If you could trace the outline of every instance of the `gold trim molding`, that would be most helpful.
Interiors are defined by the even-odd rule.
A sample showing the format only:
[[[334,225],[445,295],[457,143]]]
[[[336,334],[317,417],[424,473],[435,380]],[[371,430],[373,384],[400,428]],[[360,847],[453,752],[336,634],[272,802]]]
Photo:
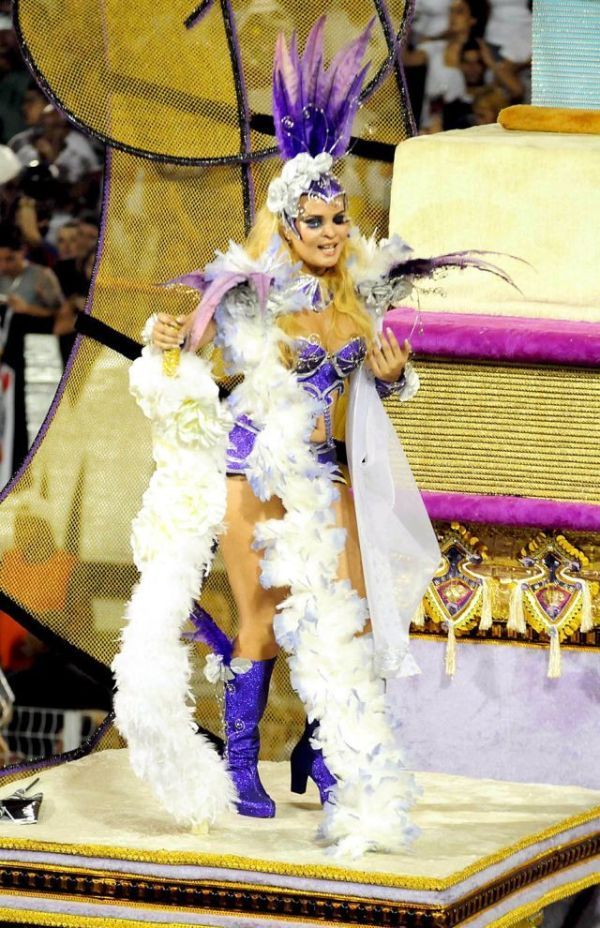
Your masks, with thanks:
[[[479,913],[489,911],[509,897],[571,868],[600,856],[600,832],[538,854],[532,859],[446,905],[435,905],[373,898],[371,880],[367,881],[369,897],[295,889],[239,882],[233,883],[216,880],[182,880],[125,873],[121,871],[102,873],[90,869],[43,864],[6,862],[0,865],[0,892],[5,895],[14,894],[111,905],[149,906],[160,911],[225,914],[291,921],[311,919],[326,924],[379,926],[384,925],[406,928],[450,928],[465,924]],[[588,886],[600,882],[599,871],[589,879]],[[498,923],[498,928],[509,928],[514,922]],[[525,910],[520,919],[529,917]],[[570,895],[562,886],[563,895]]]

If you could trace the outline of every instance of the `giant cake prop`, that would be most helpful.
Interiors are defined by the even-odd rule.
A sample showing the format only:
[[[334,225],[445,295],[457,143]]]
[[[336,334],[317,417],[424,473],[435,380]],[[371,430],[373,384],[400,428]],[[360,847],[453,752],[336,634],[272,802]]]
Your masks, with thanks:
[[[397,146],[389,230],[400,234],[421,254],[467,247],[489,250],[517,284],[512,289],[489,277],[482,281],[468,270],[412,297],[422,313],[413,335],[424,388],[413,406],[391,411],[442,541],[444,560],[415,621],[415,653],[424,673],[395,694],[413,738],[415,762],[430,769],[450,769],[454,772],[591,785],[597,780],[593,758],[599,747],[590,681],[599,681],[598,543],[600,528],[600,398],[597,369],[600,364],[599,239],[596,226],[600,200],[600,135],[509,131],[496,124],[412,139]],[[597,3],[534,4],[533,66],[535,103],[591,109],[600,107],[600,84],[593,66],[600,43],[600,17]],[[406,331],[411,315],[398,309],[393,315],[399,332]]]

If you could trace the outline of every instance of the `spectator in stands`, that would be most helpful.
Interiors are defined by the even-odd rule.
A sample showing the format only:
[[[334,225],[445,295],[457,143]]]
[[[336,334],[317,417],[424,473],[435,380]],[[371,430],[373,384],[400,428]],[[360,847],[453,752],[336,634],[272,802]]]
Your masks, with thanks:
[[[424,39],[418,47],[426,52],[428,59],[428,68],[425,86],[425,97],[422,122],[427,131],[439,131],[442,127],[442,111],[444,104],[464,97],[466,93],[465,81],[459,66],[461,49],[470,38],[477,21],[467,0],[452,0],[447,11],[446,28],[442,34]]]
[[[474,102],[473,109],[476,125],[485,125],[495,123],[501,110],[505,107],[507,102],[505,94],[499,88],[492,86],[488,86],[480,93]]]
[[[446,67],[460,69],[460,55],[463,47],[474,35],[473,30],[477,23],[477,19],[470,5],[468,0],[452,0],[449,12],[447,38],[444,56],[444,63]]]
[[[100,165],[95,150],[84,135],[71,128],[67,119],[51,105],[47,105],[43,111],[38,124],[38,130],[32,139],[18,150],[17,155],[24,165],[40,159],[48,165],[53,165],[57,168],[59,179],[71,184],[75,183],[91,172],[100,171]]]
[[[27,128],[12,137],[8,142],[9,147],[16,153],[27,144],[31,144],[34,140],[38,125],[42,116],[44,110],[49,103],[39,87],[35,82],[30,81],[24,94],[21,107],[23,119]]]
[[[79,223],[74,219],[68,221],[60,226],[56,234],[57,250],[57,256],[59,261],[64,261],[73,259],[76,257],[78,249]]]
[[[93,213],[85,212],[80,215],[78,223],[77,252],[77,256],[82,259],[86,259],[90,252],[95,252],[98,243],[99,235],[99,223],[97,218]]]
[[[479,48],[481,61],[485,69],[487,83],[503,93],[506,97],[509,103],[517,103],[522,101],[524,96],[524,87],[519,75],[519,68],[506,60],[495,57],[488,43],[482,39],[476,39]]]
[[[475,116],[473,110],[473,103],[477,96],[485,87],[485,75],[486,69],[480,47],[475,39],[470,39],[463,45],[460,55],[459,66],[463,76],[464,84],[464,90],[461,95],[450,101],[444,101],[443,108],[443,130],[462,129],[475,125]]]
[[[63,267],[69,265],[71,269],[63,278],[65,282],[65,298],[55,318],[53,331],[59,338],[60,352],[65,366],[76,338],[75,326],[78,313],[83,311],[85,307],[92,277],[95,259],[95,247],[82,258],[77,256],[70,261],[62,262]]]
[[[14,434],[12,444],[12,465],[14,469],[22,462],[28,447],[25,408],[25,336],[31,332],[52,332],[53,318],[63,301],[63,297],[58,280],[52,271],[27,260],[21,235],[15,227],[6,224],[0,228],[0,347],[2,351],[2,366],[9,369],[14,379]],[[5,456],[11,452],[5,447]]]
[[[96,205],[98,201],[100,177],[96,171],[85,175],[74,185],[58,180],[58,169],[54,166],[34,162],[23,169],[13,193],[11,207],[4,214],[20,228],[29,249],[40,249],[40,254],[30,254],[31,259],[52,266],[57,258],[58,246],[57,235],[62,226],[77,220],[77,216],[81,215],[83,221],[81,231],[77,233],[86,239],[82,250],[87,251],[98,235],[98,221],[95,213],[90,213],[89,204]]]
[[[465,128],[495,121],[499,110],[510,103],[519,102],[523,97],[523,85],[509,63],[495,59],[485,40],[472,38],[465,43],[461,49],[459,65],[465,83],[465,92],[455,100],[445,103],[443,109],[443,129]],[[489,105],[480,109],[478,116],[475,112],[475,103],[483,93]],[[493,97],[489,94],[490,89],[494,91]],[[496,112],[496,117],[491,118],[492,112]]]
[[[14,217],[14,223],[21,235],[25,246],[27,259],[43,266],[52,267],[56,260],[56,250],[46,241],[46,235],[52,213],[52,203],[36,202],[32,197],[22,196],[15,202]]]
[[[452,38],[457,27],[457,22],[452,20],[452,13],[460,15],[464,10],[463,4],[456,5],[453,12],[453,0],[416,0],[412,27],[416,42],[431,40],[442,40],[446,41]],[[489,0],[466,0],[466,5],[469,9],[468,16],[471,21],[469,25],[469,34],[474,37],[480,37],[484,34],[489,14]]]
[[[451,0],[416,0],[412,27],[416,43],[426,40],[439,39],[445,39],[448,26],[448,17]]]
[[[98,222],[92,214],[84,213],[80,218],[67,224],[69,230],[75,229],[75,233],[71,240],[70,249],[73,255],[69,258],[62,258],[56,264],[54,269],[65,297],[75,295],[87,297],[90,277],[85,270],[84,266],[90,255],[95,255],[99,233]]]
[[[65,298],[55,318],[53,332],[58,336],[63,364],[66,364],[75,340],[75,326],[77,314],[84,309],[89,291],[99,233],[98,222],[93,214],[86,213],[75,223],[76,229],[72,246],[74,253],[72,258],[59,261],[54,268],[61,285]]]
[[[464,78],[467,93],[473,96],[485,85],[486,65],[484,59],[482,44],[480,40],[471,39],[464,43],[460,51],[459,66]]]
[[[527,64],[531,58],[532,13],[528,0],[490,0],[491,9],[485,33],[485,39],[490,46],[494,57],[517,64]]]
[[[57,182],[50,177],[42,178],[43,169],[39,167],[35,169],[26,168],[20,182],[22,189],[33,192],[32,196],[18,192],[6,216],[20,231],[27,250],[26,257],[33,262],[54,268],[57,261],[71,260],[78,256],[85,257],[98,240],[98,222],[95,215],[85,212],[80,220],[75,218],[69,210],[74,206],[68,202],[71,187]],[[64,252],[64,242],[70,240],[68,254]],[[63,245],[63,255],[59,253],[59,234]],[[60,281],[63,272],[62,267],[58,275]],[[65,232],[61,234],[60,230],[66,227]]]
[[[9,139],[26,127],[22,111],[23,98],[30,81],[30,77],[25,69],[19,53],[18,44],[13,30],[10,16],[0,12],[0,143],[6,144]]]

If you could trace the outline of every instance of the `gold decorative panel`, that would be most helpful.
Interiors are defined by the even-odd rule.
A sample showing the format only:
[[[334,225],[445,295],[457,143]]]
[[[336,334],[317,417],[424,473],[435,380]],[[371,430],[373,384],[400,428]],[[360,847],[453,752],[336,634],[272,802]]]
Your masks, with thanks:
[[[407,404],[387,403],[388,412],[400,436],[420,488],[425,490],[486,495],[510,495],[600,504],[600,379],[594,370],[579,368],[513,366],[471,361],[426,358],[417,361],[422,387],[416,398]]]

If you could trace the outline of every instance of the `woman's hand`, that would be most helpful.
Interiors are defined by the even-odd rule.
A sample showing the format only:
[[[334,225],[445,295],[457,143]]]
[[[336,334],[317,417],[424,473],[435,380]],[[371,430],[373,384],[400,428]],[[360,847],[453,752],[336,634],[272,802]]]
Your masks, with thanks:
[[[185,338],[191,317],[185,315],[174,317],[165,313],[159,313],[154,326],[151,339],[153,347],[157,348],[164,351],[179,347],[181,346]]]
[[[374,342],[366,357],[366,364],[377,379],[392,384],[400,379],[411,352],[410,342],[406,339],[401,347],[390,328],[386,328],[382,333],[378,342]]]

